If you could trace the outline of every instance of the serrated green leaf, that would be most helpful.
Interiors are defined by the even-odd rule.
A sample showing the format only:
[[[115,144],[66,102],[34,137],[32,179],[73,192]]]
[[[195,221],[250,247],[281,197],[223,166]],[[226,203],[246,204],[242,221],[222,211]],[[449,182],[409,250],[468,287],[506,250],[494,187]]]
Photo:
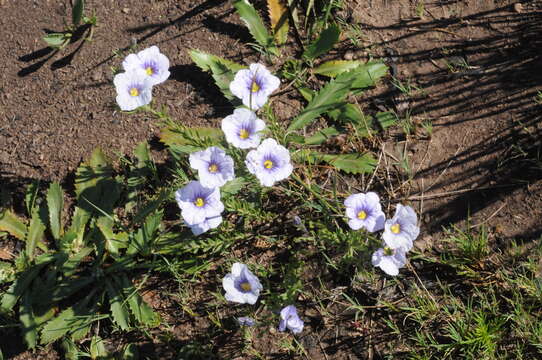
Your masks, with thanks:
[[[83,15],[84,9],[84,0],[75,0],[73,5],[72,12],[72,24],[77,27],[80,23]]]
[[[163,213],[161,212],[156,212],[151,214],[147,217],[145,222],[142,227],[135,234],[131,236],[131,240],[127,250],[127,254],[131,255],[139,253],[145,256],[149,254],[149,252],[153,245],[155,238],[156,233],[159,228]]]
[[[339,135],[341,133],[334,127],[328,127],[316,132],[315,134],[309,137],[308,137],[304,140],[304,144],[309,145],[319,145],[323,143],[328,139],[333,136]]]
[[[49,221],[51,233],[55,240],[59,240],[62,234],[62,230],[63,228],[61,223],[62,215],[61,215],[63,207],[63,191],[60,185],[56,182],[51,184],[48,191],[46,196],[48,208]]]
[[[26,236],[27,229],[25,224],[22,220],[9,210],[5,210],[0,213],[0,231],[4,231],[8,233],[18,239],[24,241]]]
[[[249,31],[255,40],[268,51],[275,55],[279,54],[273,43],[273,39],[268,32],[261,18],[256,10],[248,0],[234,0],[233,4],[238,14],[245,23]]]
[[[329,82],[324,88],[320,90],[288,127],[288,131],[294,131],[302,128],[306,126],[315,119],[322,114],[336,108],[341,105],[344,99],[348,93],[355,79],[355,74],[351,72],[345,72]]]
[[[36,206],[33,211],[32,216],[28,230],[26,241],[26,253],[29,259],[33,259],[34,255],[34,251],[36,247],[41,241],[43,237],[46,228],[44,224],[43,224],[39,215],[39,210]]]
[[[54,288],[50,292],[50,301],[54,303],[61,301],[67,298],[95,281],[95,279],[91,277],[79,277],[74,279],[66,279],[60,282],[55,284]]]
[[[38,193],[39,189],[39,180],[33,180],[28,186],[25,191],[25,205],[28,216],[31,216],[32,212],[33,207],[34,208]]]
[[[169,198],[170,194],[168,191],[161,191],[156,198],[150,201],[141,208],[135,215],[132,222],[135,224],[141,223],[150,214],[155,211],[161,206],[163,202]]]
[[[124,299],[120,291],[114,285],[110,280],[106,280],[106,290],[109,298],[110,310],[112,314],[113,320],[122,330],[126,330],[130,328],[129,319],[129,314],[127,310],[124,305]]]
[[[356,60],[331,60],[333,61],[328,61],[320,65],[313,70],[314,73],[317,74],[329,77],[335,77],[343,72],[352,70],[364,64],[360,61]]]
[[[57,258],[53,255],[49,254],[43,254],[35,259],[35,265],[24,271],[16,276],[16,279],[6,292],[3,295],[0,304],[0,309],[4,311],[10,311],[15,305],[20,297],[27,289],[43,267]]]
[[[211,72],[212,77],[215,81],[215,83],[227,99],[231,101],[235,104],[237,99],[231,92],[229,88],[230,83],[233,81],[235,74],[238,70],[245,68],[245,66],[236,63],[198,50],[193,49],[189,51],[189,55],[198,67],[205,71]]]
[[[37,345],[38,334],[36,321],[35,321],[32,307],[32,303],[29,294],[25,293],[22,297],[21,302],[19,309],[19,317],[22,327],[23,338],[28,347],[32,349]]]
[[[368,173],[372,173],[377,165],[377,162],[372,155],[368,153],[362,154],[342,154],[336,155],[316,153],[312,155],[318,159],[326,162],[338,169],[347,173],[355,174]]]
[[[355,90],[354,93],[358,93],[363,89],[374,86],[379,79],[387,74],[388,68],[384,63],[377,61],[375,62],[369,62],[358,67],[352,71],[355,75],[355,79],[352,85],[352,89]]]
[[[299,92],[305,100],[309,102],[314,98],[315,92],[315,91],[305,87],[299,87],[298,90]]]
[[[80,351],[77,347],[73,340],[69,338],[64,338],[62,341],[61,345],[64,351],[64,355],[66,359],[67,360],[79,360],[79,355]]]
[[[97,359],[101,359],[108,356],[108,353],[105,347],[104,342],[102,338],[96,335],[91,338],[90,351],[90,355],[91,359],[95,360]]]
[[[322,31],[322,32],[316,40],[311,44],[307,48],[303,54],[304,57],[310,60],[313,60],[318,57],[326,53],[333,48],[339,39],[340,33],[340,29],[337,25],[333,25]]]
[[[271,26],[271,28],[274,34],[274,40],[277,45],[281,45],[285,43],[287,39],[288,31],[289,27],[288,10],[284,5],[282,0],[267,0],[267,4]]]
[[[358,105],[345,103],[344,105],[338,108],[327,113],[330,118],[339,123],[344,125],[351,124],[356,128],[358,136],[370,136],[372,132],[372,126],[371,128],[372,119],[364,114],[360,109]]]
[[[123,288],[123,291],[128,303],[130,309],[135,318],[139,323],[147,326],[152,327],[158,326],[160,322],[160,317],[152,309],[143,299],[139,294],[129,279],[123,274],[120,278],[120,283]]]

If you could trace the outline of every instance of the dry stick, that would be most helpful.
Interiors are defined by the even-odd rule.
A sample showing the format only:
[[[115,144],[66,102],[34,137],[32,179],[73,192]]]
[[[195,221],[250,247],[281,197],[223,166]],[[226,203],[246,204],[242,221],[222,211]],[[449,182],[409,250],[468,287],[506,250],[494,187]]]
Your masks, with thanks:
[[[517,186],[517,184],[506,184],[504,185],[498,185],[494,186],[477,188],[473,189],[465,189],[446,192],[433,194],[417,196],[412,196],[399,199],[401,200],[415,200],[430,199],[434,198],[451,196],[464,193],[476,191],[490,190],[498,188],[510,187]]]
[[[382,158],[383,152],[381,149],[377,165],[365,189],[365,192],[367,192],[371,185],[377,172],[380,165]]]
[[[472,228],[471,229],[482,225],[487,222],[491,219],[507,205],[505,202],[504,204],[491,215],[483,221],[478,224],[474,225],[472,225],[468,228]]]

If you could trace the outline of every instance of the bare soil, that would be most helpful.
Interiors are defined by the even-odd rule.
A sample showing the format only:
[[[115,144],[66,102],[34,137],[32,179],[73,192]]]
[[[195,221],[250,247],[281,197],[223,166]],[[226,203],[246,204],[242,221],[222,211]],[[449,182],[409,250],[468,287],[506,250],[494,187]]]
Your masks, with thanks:
[[[537,91],[542,90],[542,3],[538,1],[478,0],[426,1],[422,16],[416,12],[416,1],[350,0],[342,16],[359,25],[364,35],[363,44],[355,48],[345,40],[341,49],[359,59],[382,58],[392,67],[394,78],[415,86],[409,95],[399,92],[388,79],[364,99],[367,112],[393,108],[403,117],[409,115],[415,125],[415,134],[406,137],[398,128],[386,134],[379,171],[388,166],[400,174],[383,184],[394,202],[409,202],[418,208],[423,224],[418,247],[423,251],[438,250],[443,226],[488,226],[495,249],[504,251],[511,239],[532,243],[542,235],[541,105],[536,102]],[[64,180],[97,145],[110,154],[130,153],[138,142],[148,140],[159,158],[162,149],[157,140],[158,124],[144,113],[126,114],[116,111],[112,68],[118,68],[134,42],[141,48],[156,44],[170,58],[172,78],[153,91],[157,106],[166,105],[172,117],[188,125],[217,125],[232,109],[214,86],[211,78],[195,68],[186,51],[195,48],[246,64],[260,59],[248,46],[251,37],[226,0],[117,0],[87,1],[87,9],[95,9],[99,23],[92,42],[75,42],[57,54],[46,49],[41,38],[47,31],[61,31],[70,9],[68,1],[0,0],[0,174],[3,187],[19,190],[29,179]],[[148,290],[147,298],[171,325],[167,341],[158,330],[153,343],[143,339],[137,344],[149,358],[171,359],[187,344],[207,342],[215,356],[226,359],[244,359],[242,333],[235,324],[226,324],[227,331],[213,338],[213,326],[205,315],[208,291],[215,291],[220,274],[210,274],[204,285],[195,286],[191,308],[199,309],[200,318],[194,318],[181,311],[173,299],[160,297],[165,291]],[[308,324],[300,340],[311,359],[380,359],[383,345],[371,341],[383,330],[383,324],[323,324],[310,309],[301,314]],[[254,334],[253,346],[267,358],[282,359],[279,344],[283,336],[271,326]],[[6,341],[0,340],[3,353],[18,359],[60,359],[54,349],[45,349],[38,354],[18,351]],[[403,154],[410,161],[410,174],[396,164]],[[434,129],[430,137],[421,127],[422,122],[431,121]],[[112,348],[129,340],[106,339]],[[280,117],[286,122],[291,112],[283,109]],[[164,290],[158,278],[153,288]]]

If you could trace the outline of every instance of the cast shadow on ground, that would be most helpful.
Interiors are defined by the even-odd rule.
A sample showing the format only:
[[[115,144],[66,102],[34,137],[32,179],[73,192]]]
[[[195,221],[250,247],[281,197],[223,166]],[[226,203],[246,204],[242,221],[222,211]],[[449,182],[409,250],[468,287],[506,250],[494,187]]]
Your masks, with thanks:
[[[438,114],[439,118],[434,121],[435,131],[454,125],[482,126],[484,122],[499,119],[498,128],[492,130],[473,144],[459,148],[455,155],[422,170],[415,175],[415,181],[431,174],[443,174],[430,188],[412,195],[419,197],[425,194],[444,193],[449,187],[466,191],[449,197],[449,201],[430,210],[431,220],[430,231],[438,231],[444,226],[465,219],[469,210],[472,216],[500,201],[506,202],[512,193],[529,191],[529,185],[542,180],[542,106],[535,100],[542,86],[541,57],[539,49],[542,44],[542,11],[514,12],[509,6],[459,18],[433,20],[405,21],[386,27],[366,26],[373,31],[402,31],[402,35],[390,36],[389,40],[373,45],[396,49],[395,64],[400,70],[402,65],[432,60],[435,71],[398,80],[412,81],[420,86],[426,93],[411,96],[410,117],[424,117],[426,113]],[[422,34],[430,34],[446,31],[458,34],[466,27],[490,29],[492,35],[481,39],[467,40],[459,35],[448,44],[421,51],[411,51],[403,46],[404,40]],[[518,232],[517,237],[526,241],[538,239],[542,234],[542,222],[536,228]],[[391,87],[386,95],[388,108],[394,108],[394,99],[402,93]],[[452,59],[464,59],[463,67],[451,64]]]

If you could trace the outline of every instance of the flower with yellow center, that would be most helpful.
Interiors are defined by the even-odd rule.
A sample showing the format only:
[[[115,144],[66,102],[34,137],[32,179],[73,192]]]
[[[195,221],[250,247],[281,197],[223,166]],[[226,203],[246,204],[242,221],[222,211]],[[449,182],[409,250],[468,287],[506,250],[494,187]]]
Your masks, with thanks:
[[[265,160],[264,163],[264,167],[267,169],[271,169],[273,166],[273,162],[270,160]]]
[[[198,170],[200,181],[203,186],[209,188],[214,188],[223,186],[226,182],[234,179],[234,161],[230,156],[226,155],[225,151],[217,147],[213,146],[204,150],[196,152],[190,154],[189,159],[190,166],[194,169]]]
[[[245,264],[238,263],[234,263],[231,269],[231,273],[227,274],[222,280],[222,284],[225,291],[225,300],[243,304],[247,303],[252,305],[256,303],[260,293],[263,288],[259,280],[248,268]]]
[[[250,134],[249,133],[246,129],[241,129],[239,132],[239,138],[244,140],[248,138]]]
[[[139,91],[138,88],[134,87],[132,87],[129,92],[132,97],[135,97],[139,95]]]
[[[392,225],[390,228],[391,231],[395,234],[399,234],[401,230],[401,228],[400,224],[396,223],[397,224]]]
[[[379,198],[377,194],[373,192],[366,193],[359,193],[350,195],[344,202],[346,209],[346,215],[348,218],[348,224],[351,229],[354,230],[364,229],[369,232],[374,232],[380,230],[384,227],[385,215],[382,211]]]
[[[150,66],[148,66],[145,70],[147,75],[151,76],[151,74],[152,76],[154,72],[152,67]]]
[[[407,252],[412,249],[414,240],[418,237],[420,230],[417,224],[417,217],[416,213],[412,207],[398,204],[396,210],[395,215],[385,223],[385,230],[382,236],[386,245],[393,249],[402,248]]]

